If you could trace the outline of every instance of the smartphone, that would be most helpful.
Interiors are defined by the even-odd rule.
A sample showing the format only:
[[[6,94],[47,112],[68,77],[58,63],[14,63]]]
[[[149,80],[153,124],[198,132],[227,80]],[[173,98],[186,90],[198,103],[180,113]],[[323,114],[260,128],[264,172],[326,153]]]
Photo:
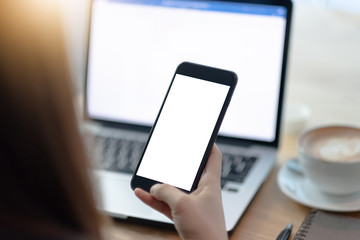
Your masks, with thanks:
[[[131,181],[131,189],[140,188],[149,192],[150,188],[157,183],[166,183],[176,187],[186,192],[191,192],[196,189],[207,160],[215,140],[229,104],[237,82],[237,77],[234,72],[183,61],[177,68],[151,131],[138,165]]]

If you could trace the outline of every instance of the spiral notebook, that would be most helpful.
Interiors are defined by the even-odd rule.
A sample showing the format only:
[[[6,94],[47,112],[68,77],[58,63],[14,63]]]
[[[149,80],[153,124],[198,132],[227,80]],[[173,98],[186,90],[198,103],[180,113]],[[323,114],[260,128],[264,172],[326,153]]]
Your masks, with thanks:
[[[360,219],[355,218],[333,213],[329,213],[324,211],[316,210],[314,209],[307,215],[299,229],[292,240],[320,240],[318,239],[335,240],[343,239],[350,240],[360,240]]]

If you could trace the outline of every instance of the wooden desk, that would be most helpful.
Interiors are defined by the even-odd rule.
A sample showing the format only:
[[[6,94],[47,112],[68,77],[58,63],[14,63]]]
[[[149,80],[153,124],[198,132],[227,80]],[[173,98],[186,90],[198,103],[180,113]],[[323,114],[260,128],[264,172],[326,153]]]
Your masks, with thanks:
[[[310,8],[303,6],[295,6],[291,41],[289,66],[286,97],[286,103],[293,102],[299,102],[307,104],[313,111],[306,127],[328,124],[345,124],[360,125],[360,16],[316,8]],[[293,235],[310,209],[290,199],[281,192],[276,182],[277,173],[280,165],[286,162],[289,157],[296,156],[296,147],[297,137],[283,132],[277,164],[249,207],[230,238],[232,240],[238,239],[253,240],[273,240],[282,229],[289,223],[294,223]],[[108,235],[110,239],[180,239],[175,232],[151,227],[125,223],[115,223]],[[360,212],[346,214],[360,218]]]

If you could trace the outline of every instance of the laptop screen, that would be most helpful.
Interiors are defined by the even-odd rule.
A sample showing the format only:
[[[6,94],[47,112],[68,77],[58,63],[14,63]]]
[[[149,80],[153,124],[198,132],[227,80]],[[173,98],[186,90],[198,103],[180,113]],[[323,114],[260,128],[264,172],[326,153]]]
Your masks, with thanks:
[[[86,111],[91,119],[137,125],[152,126],[177,66],[183,61],[187,61],[233,71],[238,75],[238,84],[219,133],[222,136],[268,142],[274,142],[277,136],[280,97],[282,81],[287,12],[285,7],[273,5],[265,5],[228,1],[150,0],[94,0],[92,7],[92,16],[90,32],[86,91]]]

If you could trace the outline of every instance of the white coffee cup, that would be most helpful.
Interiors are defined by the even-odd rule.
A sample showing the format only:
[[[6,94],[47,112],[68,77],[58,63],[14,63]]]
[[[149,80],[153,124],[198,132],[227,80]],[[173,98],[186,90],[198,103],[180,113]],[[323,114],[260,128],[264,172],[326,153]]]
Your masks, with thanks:
[[[335,195],[341,195],[352,194],[360,191],[360,129],[355,127],[341,126],[328,126],[305,131],[300,137],[298,143],[298,148],[299,160],[302,166],[305,176],[322,192]]]

